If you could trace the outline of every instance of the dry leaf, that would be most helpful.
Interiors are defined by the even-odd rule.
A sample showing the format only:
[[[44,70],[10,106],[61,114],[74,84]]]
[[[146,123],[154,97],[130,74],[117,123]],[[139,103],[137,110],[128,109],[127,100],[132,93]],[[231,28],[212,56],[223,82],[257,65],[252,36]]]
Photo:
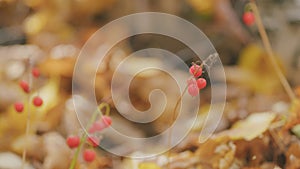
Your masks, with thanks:
[[[226,169],[230,167],[233,163],[235,158],[234,158],[236,147],[229,139],[229,138],[225,136],[220,136],[222,137],[217,137],[213,138],[202,144],[196,152],[195,155],[196,155],[200,158],[200,162],[201,164],[208,165],[213,168],[224,169]]]
[[[42,137],[32,134],[31,134],[27,136],[27,141],[25,135],[22,136],[17,138],[12,144],[12,150],[19,154],[22,154],[23,151],[26,146],[27,155],[36,159],[42,160],[44,157],[44,151],[42,147],[43,147],[43,141]]]
[[[70,160],[71,155],[71,151],[67,145],[65,139],[59,134],[55,132],[51,132],[44,135],[44,147],[46,154],[43,165],[43,169],[61,169],[68,168]]]
[[[241,53],[240,59],[238,64],[241,69],[251,75],[247,75],[245,76],[249,78],[247,80],[242,82],[242,85],[251,87],[253,90],[258,92],[267,94],[271,94],[276,91],[280,91],[281,88],[279,80],[277,76],[274,72],[274,70],[272,66],[267,57],[268,57],[265,51],[257,45],[255,44],[249,44]],[[283,67],[279,59],[277,59],[277,62],[283,71]]]
[[[149,162],[143,162],[145,163],[140,163],[138,169],[160,169],[162,168],[157,165],[157,164]]]
[[[0,168],[3,169],[17,169],[21,168],[22,164],[22,160],[21,157],[18,156],[10,152],[2,152],[4,153],[0,153]],[[34,169],[33,167],[28,164],[26,164],[24,169]]]
[[[259,136],[265,132],[268,128],[273,120],[275,119],[276,115],[272,113],[266,112],[262,113],[256,113],[252,114],[245,119],[240,121],[236,122],[230,130],[222,131],[224,132],[219,133],[219,135],[225,135],[229,136],[232,140],[235,140],[244,139],[249,141]]]
[[[286,156],[287,163],[286,168],[289,169],[296,169],[300,168],[300,143],[298,142],[292,144],[291,145],[285,154]]]
[[[300,137],[300,124],[297,124],[299,125],[295,125],[292,129],[292,131],[299,139]]]

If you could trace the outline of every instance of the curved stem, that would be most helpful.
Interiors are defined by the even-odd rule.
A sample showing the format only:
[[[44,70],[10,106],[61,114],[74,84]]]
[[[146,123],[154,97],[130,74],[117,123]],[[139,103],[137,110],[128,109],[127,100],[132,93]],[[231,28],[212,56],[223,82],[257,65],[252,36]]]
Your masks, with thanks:
[[[186,93],[188,86],[187,84],[183,92],[180,96],[175,105],[173,112],[172,120],[170,121],[172,121],[171,125],[173,125],[172,124],[174,121],[176,117],[176,111],[178,107],[179,103],[182,99],[184,94]],[[168,146],[171,146],[171,137],[172,139],[173,128],[171,127],[170,130],[168,137]],[[167,168],[169,169],[170,167],[170,162],[171,152],[169,149],[168,155],[168,159]]]
[[[183,96],[186,92],[188,88],[188,86],[187,84],[183,92],[180,96],[176,103],[173,111],[172,122],[171,124],[175,121],[176,117],[176,111],[178,107],[180,101],[182,100]],[[206,61],[211,60],[213,60],[215,55],[211,55],[206,59],[205,59],[195,71],[194,75],[201,69],[203,68],[203,67],[206,63]],[[168,137],[168,146],[171,146],[171,142],[173,130],[171,126],[170,131]],[[168,155],[168,159],[167,168],[170,169],[170,160],[171,152],[169,149]],[[191,66],[195,66],[195,67],[196,69],[196,64],[195,63],[191,63],[194,64]],[[189,78],[194,78],[194,76],[192,76]]]
[[[269,39],[263,24],[261,18],[259,11],[256,5],[254,0],[251,0],[253,1],[249,4],[255,16],[258,29],[259,32],[264,46],[268,55],[268,57],[281,83],[288,95],[290,99],[291,100],[297,99],[292,89],[287,80],[280,69],[277,63],[271,46],[270,43]]]
[[[87,128],[88,130],[95,121],[98,115],[103,115],[102,111],[100,111],[104,108],[105,108],[105,112],[104,115],[108,116],[110,113],[110,105],[104,102],[98,106],[98,110],[95,111],[89,121],[87,125]],[[83,135],[80,140],[80,144],[76,150],[73,158],[70,165],[69,169],[74,169],[76,165],[77,160],[79,155],[79,153],[87,139],[88,135],[87,132],[84,132]]]

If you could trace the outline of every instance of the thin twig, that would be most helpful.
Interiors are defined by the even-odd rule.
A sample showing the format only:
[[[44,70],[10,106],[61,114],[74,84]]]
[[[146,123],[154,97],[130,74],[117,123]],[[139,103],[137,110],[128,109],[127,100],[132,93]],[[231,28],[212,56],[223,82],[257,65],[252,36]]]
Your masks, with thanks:
[[[286,149],[283,143],[282,144],[282,139],[278,138],[277,134],[275,133],[274,129],[271,129],[270,127],[269,132],[271,136],[274,140],[275,143],[278,147],[281,152],[286,152]]]
[[[270,44],[270,42],[264,26],[262,22],[260,14],[256,4],[255,5],[255,0],[252,0],[249,4],[255,16],[256,23],[264,46],[268,55],[268,57],[279,79],[281,83],[288,95],[291,101],[292,100],[296,99],[296,97],[292,89],[287,80],[280,69],[276,61],[274,53]]]
[[[180,96],[176,103],[176,104],[173,111],[172,121],[171,126],[172,124],[174,122],[176,115],[176,111],[179,104],[179,103],[183,97],[183,95],[186,93],[188,86],[187,84],[183,92]],[[168,137],[168,146],[171,146],[171,139],[173,131],[173,128],[171,127],[170,130]],[[169,149],[168,155],[168,159],[167,168],[170,169],[170,162],[171,152]]]
[[[30,102],[30,93],[28,93],[26,99],[27,97],[27,103],[26,108],[27,108],[26,125],[25,138],[25,142],[24,146],[25,144],[22,154],[22,164],[21,168],[23,169],[25,168],[26,160],[27,151],[28,141],[29,134],[31,126],[31,119]],[[30,72],[29,74],[29,81],[30,91],[33,89],[31,89],[32,87],[32,77]],[[33,69],[32,68],[31,57],[29,57],[28,60],[29,70]]]
[[[210,61],[212,65],[213,64],[215,60],[215,57],[219,56],[215,53],[214,54],[207,56],[209,57],[205,59],[200,65],[200,66],[196,69],[195,70],[194,75],[201,69],[206,65],[209,69],[209,65],[207,65],[207,62]],[[176,111],[178,107],[180,101],[182,100],[183,96],[186,92],[188,88],[188,86],[187,84],[183,92],[178,99],[175,105],[173,112],[172,121],[171,119],[172,124],[176,118]],[[170,131],[168,137],[168,145],[170,148],[171,144],[171,141],[173,130],[171,126]],[[171,152],[169,149],[168,156],[167,168],[170,169],[170,162]],[[196,68],[196,64],[194,63],[192,63],[195,68]],[[194,78],[194,76],[189,77],[192,78]]]
[[[25,142],[24,146],[25,144],[22,154],[22,169],[26,168],[25,167],[26,161],[27,148],[28,144],[28,140],[29,134],[31,123],[31,114],[29,109],[31,108],[29,108],[30,104],[29,102],[30,98],[28,94],[27,98],[28,98],[27,106],[26,104],[27,110],[26,125],[25,138]]]

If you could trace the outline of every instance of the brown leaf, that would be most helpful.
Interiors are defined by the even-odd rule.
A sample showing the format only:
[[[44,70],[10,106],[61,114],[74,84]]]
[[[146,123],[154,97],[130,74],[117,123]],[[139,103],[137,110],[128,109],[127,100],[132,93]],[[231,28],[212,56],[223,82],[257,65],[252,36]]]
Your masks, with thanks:
[[[233,125],[233,127],[229,130],[224,131],[218,134],[221,135],[225,135],[229,136],[232,140],[237,140],[242,139],[250,141],[264,133],[268,128],[272,121],[275,119],[276,115],[272,113],[266,112],[262,112],[264,113],[256,113],[252,114],[249,116],[244,120],[239,121]]]
[[[296,169],[300,168],[300,143],[298,142],[294,143],[291,144],[291,145],[285,154],[286,154],[286,168],[289,169]]]

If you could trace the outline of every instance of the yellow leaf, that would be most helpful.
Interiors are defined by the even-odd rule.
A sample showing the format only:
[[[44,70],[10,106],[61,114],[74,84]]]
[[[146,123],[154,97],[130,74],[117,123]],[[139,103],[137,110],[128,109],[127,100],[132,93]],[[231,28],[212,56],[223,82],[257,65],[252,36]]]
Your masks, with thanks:
[[[244,84],[243,85],[251,87],[253,90],[261,93],[270,94],[274,93],[274,91],[278,91],[281,87],[280,81],[279,80],[270,62],[267,54],[262,48],[255,44],[250,44],[241,52],[238,64],[239,68],[243,71],[248,73],[244,75],[248,78],[242,82]],[[284,73],[284,71],[283,66],[278,56],[276,56],[277,62],[277,63]]]
[[[145,163],[140,163],[139,165],[139,169],[160,169],[162,168],[157,165],[158,164],[147,162],[143,162]]]
[[[264,113],[256,113],[252,114],[249,116],[244,120],[239,121],[233,125],[233,127],[229,130],[220,133],[220,135],[228,135],[231,139],[235,140],[244,139],[248,141],[249,141],[259,136],[265,132],[268,128],[273,120],[275,119],[276,115],[272,113],[266,112],[262,112]]]
[[[38,93],[43,100],[43,105],[38,108],[36,108],[32,103],[31,106],[31,110],[37,110],[39,111],[38,115],[40,116],[38,117],[43,117],[47,112],[58,104],[59,98],[60,96],[58,95],[59,89],[60,78],[51,78],[47,84],[40,89],[39,88],[39,93],[36,92],[31,95],[30,100],[32,100],[34,96],[36,96]]]
[[[49,16],[47,12],[40,12],[28,17],[27,17],[25,21],[24,22],[24,29],[26,33],[30,35],[34,35],[42,31],[46,25],[47,23],[47,16]]]
[[[187,2],[198,12],[203,15],[211,15],[213,13],[214,5],[214,1],[212,0],[188,0]]]
[[[300,124],[297,124],[299,125],[295,125],[292,129],[292,131],[299,139],[300,137]]]

